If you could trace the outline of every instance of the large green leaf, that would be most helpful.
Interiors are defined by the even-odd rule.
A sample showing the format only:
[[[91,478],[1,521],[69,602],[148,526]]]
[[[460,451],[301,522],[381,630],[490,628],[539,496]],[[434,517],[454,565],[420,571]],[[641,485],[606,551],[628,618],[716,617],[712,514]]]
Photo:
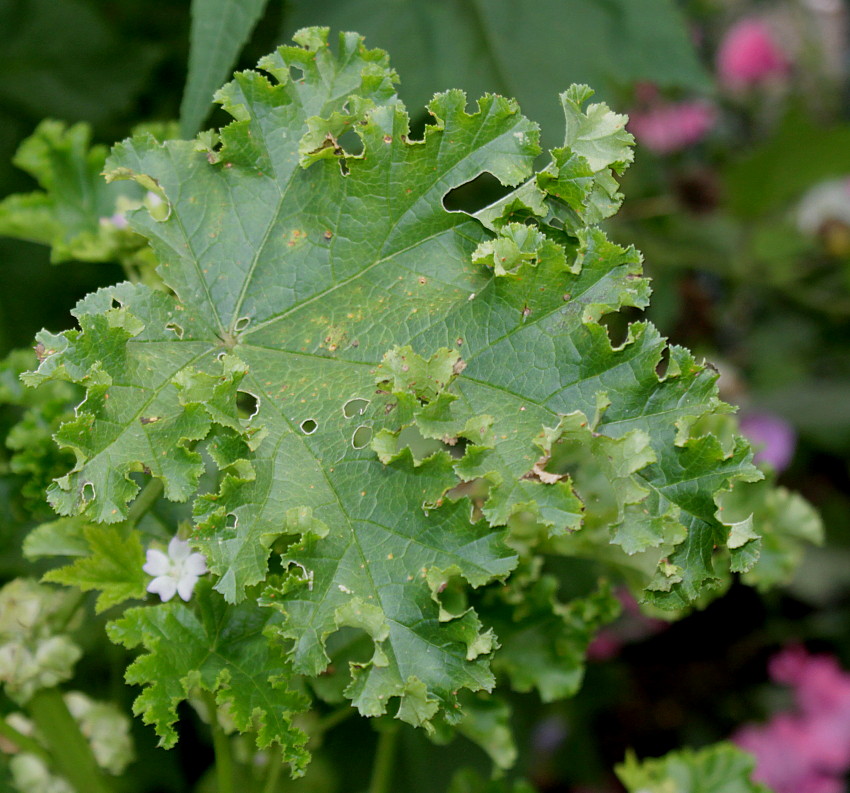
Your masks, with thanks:
[[[29,382],[65,378],[88,386],[87,398],[56,438],[76,454],[76,466],[52,486],[48,497],[60,514],[83,514],[95,521],[120,522],[140,485],[129,475],[143,471],[163,481],[167,499],[194,500],[195,546],[205,553],[218,592],[233,603],[266,577],[271,545],[283,548],[283,579],[266,588],[262,603],[281,612],[277,633],[291,642],[293,671],[315,677],[329,665],[325,640],[343,626],[363,631],[372,641],[372,656],[355,664],[345,693],[365,715],[379,715],[398,696],[398,718],[427,726],[436,713],[454,714],[459,689],[490,689],[495,681],[488,662],[497,638],[464,603],[463,590],[503,580],[534,544],[561,539],[587,522],[629,554],[647,555],[657,601],[674,607],[691,601],[714,582],[713,549],[726,547],[731,529],[717,519],[714,495],[736,479],[758,477],[743,441],[727,452],[715,438],[692,430],[701,416],[726,409],[717,399],[713,375],[645,323],[633,324],[624,343],[614,346],[600,318],[625,306],[645,306],[649,292],[636,251],[613,245],[591,224],[612,213],[620,201],[614,177],[631,159],[623,119],[599,104],[582,109],[591,91],[576,86],[561,97],[568,132],[548,167],[534,175],[538,130],[511,101],[487,94],[471,112],[459,90],[435,96],[424,140],[411,140],[385,54],[344,33],[333,51],[323,29],[307,29],[259,65],[275,79],[245,71],[221,91],[218,99],[236,120],[215,137],[161,143],[145,135],[117,146],[107,164],[112,179],[132,178],[162,197],[166,210],[155,218],[142,209],[129,213],[132,228],[150,239],[170,293],[128,283],[100,290],[77,304],[80,330],[39,335],[45,358]],[[444,195],[486,171],[516,191],[478,218],[443,208]],[[207,458],[222,472],[218,491],[198,493]],[[509,536],[509,524],[524,515],[537,526],[532,541]]]

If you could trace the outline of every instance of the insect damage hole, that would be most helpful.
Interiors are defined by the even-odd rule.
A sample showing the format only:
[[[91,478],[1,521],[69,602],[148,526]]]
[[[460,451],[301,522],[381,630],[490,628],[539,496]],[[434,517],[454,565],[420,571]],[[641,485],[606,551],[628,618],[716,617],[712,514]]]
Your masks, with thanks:
[[[360,425],[355,430],[351,439],[351,444],[354,449],[362,449],[366,447],[372,439],[373,431],[371,427],[367,425]]]
[[[344,154],[348,156],[358,156],[362,155],[364,149],[364,145],[362,140],[355,130],[349,129],[337,137],[337,144]]]
[[[315,433],[318,428],[318,423],[314,419],[310,418],[305,420],[301,422],[300,427],[301,431],[306,435],[311,435]]]
[[[258,396],[250,392],[238,390],[236,396],[236,403],[237,409],[241,418],[252,419],[258,412],[260,402]]]
[[[343,413],[345,418],[348,419],[364,414],[371,400],[363,398],[351,398],[342,407]]]
[[[95,499],[96,493],[94,485],[90,482],[86,482],[83,486],[81,492],[81,497],[82,501],[86,502],[90,502]]]
[[[234,333],[240,333],[245,330],[249,326],[251,322],[251,317],[243,316],[238,319],[234,325]]]
[[[512,188],[503,186],[497,177],[488,172],[484,172],[472,180],[456,187],[445,194],[443,198],[443,207],[450,212],[464,212],[472,214],[490,205],[511,192]]]
[[[632,323],[639,320],[643,313],[641,309],[633,307],[625,307],[617,311],[606,314],[599,320],[599,324],[606,329],[612,348],[618,349],[628,341],[630,330]]]

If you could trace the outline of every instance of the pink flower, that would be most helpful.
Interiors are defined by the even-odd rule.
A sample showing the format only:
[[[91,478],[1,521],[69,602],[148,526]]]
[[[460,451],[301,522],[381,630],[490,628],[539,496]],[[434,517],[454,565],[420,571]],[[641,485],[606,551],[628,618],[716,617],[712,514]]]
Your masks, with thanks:
[[[637,110],[630,113],[629,129],[641,143],[654,152],[661,154],[667,154],[680,150],[701,140],[714,124],[716,119],[716,111],[712,103],[700,99],[678,102],[656,101],[644,110]]]
[[[777,793],[842,793],[844,789],[843,776],[850,767],[850,675],[843,671],[835,659],[824,655],[809,655],[801,646],[785,649],[770,662],[770,674],[775,681],[785,683],[794,689],[796,707],[794,711],[776,714],[764,725],[745,725],[733,737],[734,743],[755,755],[757,766],[753,778],[768,785]]]
[[[627,589],[621,588],[615,592],[623,607],[620,617],[614,624],[599,631],[590,644],[587,651],[587,659],[595,661],[603,661],[616,657],[624,645],[644,639],[667,628],[670,623],[643,614],[638,603]]]
[[[748,88],[786,74],[791,64],[785,53],[778,45],[770,28],[764,21],[754,18],[746,18],[733,25],[727,32],[720,45],[717,55],[717,72],[721,83],[732,89]]]
[[[775,414],[765,412],[744,414],[740,421],[740,429],[742,434],[748,438],[757,450],[753,458],[756,463],[768,462],[778,473],[787,468],[794,454],[796,443],[796,434],[793,427],[784,419]]]

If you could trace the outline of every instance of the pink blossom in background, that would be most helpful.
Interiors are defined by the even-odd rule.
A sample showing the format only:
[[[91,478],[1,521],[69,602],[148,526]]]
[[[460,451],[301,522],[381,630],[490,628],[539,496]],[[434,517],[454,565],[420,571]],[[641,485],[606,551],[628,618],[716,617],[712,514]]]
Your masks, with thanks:
[[[802,647],[793,647],[785,650],[771,660],[769,670],[773,680],[791,687],[794,693],[795,710],[776,714],[765,724],[744,726],[731,738],[737,745],[755,756],[757,765],[753,778],[768,785],[776,793],[845,793],[844,776],[850,768],[850,674],[842,670],[835,658],[825,655],[810,655]]]
[[[733,25],[727,32],[719,47],[717,55],[717,71],[720,82],[729,88],[740,89],[754,86],[787,74],[790,62],[785,53],[779,46],[771,29],[764,21],[753,18],[746,18]]]
[[[740,420],[740,429],[742,434],[749,439],[756,449],[754,459],[755,463],[768,462],[778,473],[786,469],[793,457],[796,446],[796,433],[791,424],[779,416],[771,413],[763,412],[753,412],[742,416]]]
[[[615,593],[623,607],[620,617],[610,626],[600,630],[588,647],[587,656],[588,660],[601,661],[608,660],[617,656],[624,645],[646,638],[665,629],[670,624],[663,620],[650,617],[643,614],[638,603],[627,589],[619,588]]]
[[[644,109],[637,109],[631,112],[628,128],[635,136],[640,144],[659,154],[667,154],[678,151],[700,141],[713,126],[717,116],[716,110],[712,104],[703,99],[678,102],[655,101]]]

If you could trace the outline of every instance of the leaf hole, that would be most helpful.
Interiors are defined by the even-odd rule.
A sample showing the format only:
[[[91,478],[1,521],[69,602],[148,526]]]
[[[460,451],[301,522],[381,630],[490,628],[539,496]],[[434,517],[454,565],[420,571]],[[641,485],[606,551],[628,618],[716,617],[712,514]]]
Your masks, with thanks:
[[[243,331],[249,326],[251,322],[251,317],[244,316],[239,318],[236,322],[234,326],[234,332],[238,333]]]
[[[463,498],[467,498],[471,506],[469,517],[471,523],[476,523],[483,518],[482,508],[490,494],[490,483],[483,478],[476,478],[465,482],[461,482],[443,496],[453,502],[458,501]]]
[[[513,188],[502,185],[498,178],[488,172],[484,172],[472,180],[458,186],[446,193],[443,198],[443,207],[450,212],[464,212],[472,214],[490,205],[511,192]]]
[[[470,442],[467,438],[461,437],[456,438],[446,439],[443,440],[444,447],[451,457],[455,459],[461,459],[465,454]]]
[[[468,609],[467,586],[463,578],[459,576],[451,576],[437,586],[434,594],[440,605],[441,617],[442,621],[459,616]]]
[[[669,367],[670,359],[670,347],[665,347],[661,353],[661,357],[655,368],[656,374],[660,381],[665,378]]]
[[[165,325],[165,329],[172,331],[178,339],[182,339],[184,334],[184,330],[182,326],[174,322],[170,322]]]
[[[116,309],[122,308],[123,304],[117,298],[113,297],[111,303],[111,308]]]
[[[296,83],[304,79],[305,75],[304,71],[301,67],[294,65],[290,65],[289,68],[290,79]]]
[[[300,427],[301,431],[306,435],[311,435],[316,432],[318,428],[318,424],[314,419],[310,418],[305,420],[301,422]]]
[[[236,514],[230,511],[225,517],[225,529],[235,529],[238,525],[238,518]]]
[[[228,353],[224,350],[220,352],[214,357],[217,362],[221,362],[226,355]]]
[[[348,129],[337,138],[337,145],[347,156],[359,156],[363,153],[364,145],[359,135],[352,129]]]
[[[258,396],[250,392],[246,391],[238,390],[236,396],[236,406],[241,418],[252,419],[258,412],[260,402]]]
[[[354,449],[362,449],[366,447],[372,439],[373,431],[371,427],[367,425],[361,425],[355,429],[351,439],[351,444]]]
[[[348,419],[358,416],[363,415],[371,401],[364,398],[352,398],[344,404],[342,409],[345,418]]]
[[[87,503],[92,501],[96,498],[96,493],[94,485],[90,482],[86,482],[83,486],[81,492],[81,497],[83,501]]]
[[[642,313],[640,309],[632,307],[625,307],[605,315],[599,320],[599,324],[605,328],[608,334],[611,345],[615,349],[621,347],[628,339],[630,325],[641,317]]]

